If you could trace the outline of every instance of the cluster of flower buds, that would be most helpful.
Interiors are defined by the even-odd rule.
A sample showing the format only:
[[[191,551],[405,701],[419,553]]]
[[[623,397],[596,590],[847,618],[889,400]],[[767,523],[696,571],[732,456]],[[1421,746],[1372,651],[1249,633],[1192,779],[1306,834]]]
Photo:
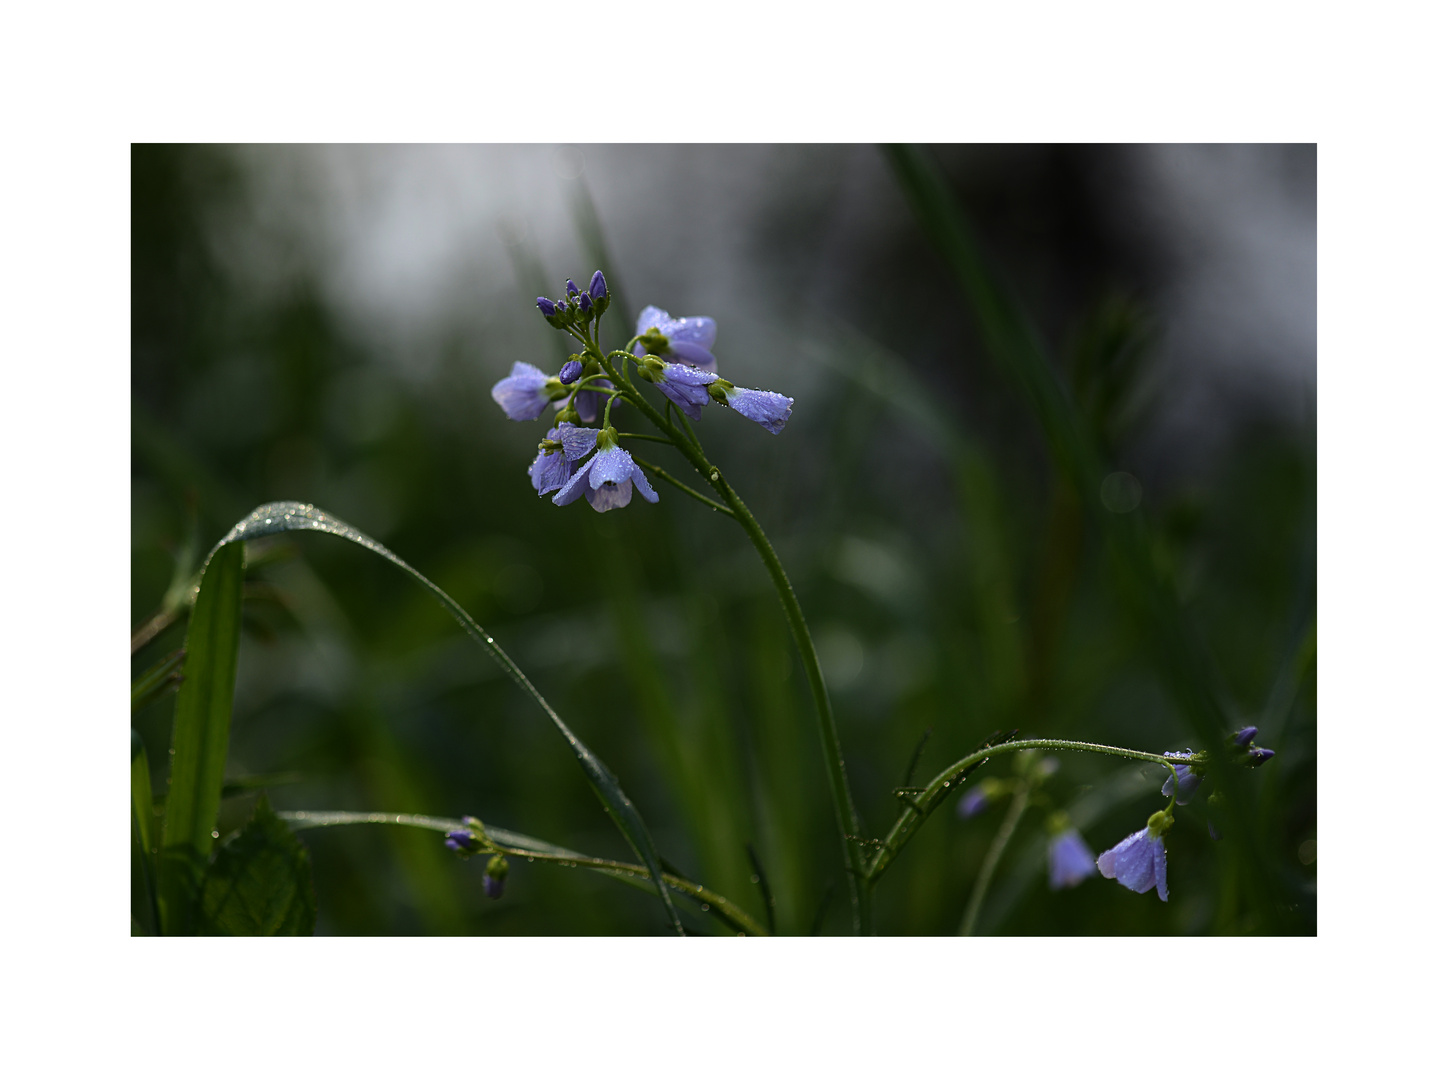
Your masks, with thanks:
[[[580,290],[571,278],[566,281],[564,298],[556,300],[541,296],[536,299],[536,304],[549,323],[556,328],[563,329],[570,326],[582,328],[601,317],[609,305],[610,298],[603,272],[599,270],[593,274],[586,290]]]
[[[1249,724],[1232,735],[1229,741],[1229,747],[1238,763],[1251,767],[1258,767],[1273,757],[1275,753],[1272,749],[1256,746],[1254,741],[1259,729],[1255,726]]]

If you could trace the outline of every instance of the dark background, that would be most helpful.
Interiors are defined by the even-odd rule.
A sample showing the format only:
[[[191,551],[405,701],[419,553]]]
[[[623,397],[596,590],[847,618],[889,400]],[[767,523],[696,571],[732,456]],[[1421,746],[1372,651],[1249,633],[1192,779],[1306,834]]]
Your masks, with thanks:
[[[778,438],[721,409],[708,412],[698,431],[770,535],[794,581],[821,652],[867,834],[884,834],[913,748],[931,730],[917,775],[928,778],[999,727],[1161,751],[1194,743],[1089,515],[1055,469],[1030,410],[987,359],[968,304],[877,148],[865,146],[135,147],[132,154],[132,623],[141,628],[162,606],[175,576],[254,505],[283,497],[316,503],[373,535],[453,594],[502,644],[633,795],[667,859],[759,914],[745,842],[761,854],[784,933],[845,932],[849,913],[807,690],[775,594],[741,531],[675,491],[606,516],[537,499],[524,474],[544,425],[507,422],[488,393],[516,359],[554,372],[569,350],[531,304],[606,262],[618,301],[605,321],[606,344],[621,345],[644,303],[717,319],[720,370],[733,381],[793,395],[794,416]],[[1180,810],[1170,839],[1170,903],[1096,879],[1059,895],[1045,889],[1041,806],[1029,810],[998,871],[979,929],[1006,934],[1315,933],[1316,155],[1313,146],[1110,147],[931,147],[994,265],[1036,321],[1089,425],[1149,530],[1154,568],[1172,582],[1242,721],[1257,723],[1278,757],[1246,778],[1260,861],[1207,838],[1201,802]],[[436,604],[389,564],[331,537],[307,537],[251,549],[229,776],[270,776],[275,807],[464,814],[593,854],[629,857],[557,733]],[[516,863],[501,902],[483,898],[480,861],[457,861],[429,832],[349,826],[303,833],[314,860],[319,933],[661,933],[656,899],[582,871]],[[965,823],[942,809],[877,889],[879,933],[954,933],[1002,810]],[[1070,754],[1044,790],[1099,853],[1160,807],[1161,769]],[[134,714],[162,791],[172,698]],[[133,653],[137,673],[183,643],[184,614]],[[223,805],[223,830],[246,819],[248,795]],[[1008,757],[978,775],[1010,776]],[[662,449],[645,455],[682,475]]]

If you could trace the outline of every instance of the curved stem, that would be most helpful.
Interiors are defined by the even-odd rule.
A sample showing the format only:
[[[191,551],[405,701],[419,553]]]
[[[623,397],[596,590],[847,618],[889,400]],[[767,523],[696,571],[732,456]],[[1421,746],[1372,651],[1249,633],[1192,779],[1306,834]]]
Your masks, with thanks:
[[[834,811],[852,894],[855,933],[871,933],[871,898],[862,845],[851,839],[862,832],[849,788],[840,741],[815,647],[796,595],[784,569],[767,536],[741,498],[724,479],[720,470],[707,460],[697,442],[670,421],[629,382],[623,392],[627,399],[670,439],[699,474],[712,486],[753,543],[778,593],[807,676],[816,707],[816,717]],[[615,371],[608,357],[595,347],[595,359],[612,375]]]
[[[1062,739],[1027,739],[998,744],[976,751],[953,764],[936,776],[907,806],[878,850],[866,874],[871,884],[879,878],[924,821],[948,796],[952,787],[996,754],[1037,749],[1094,753],[1170,766],[1183,760],[1206,761],[1206,755],[1199,754],[1190,759],[1173,758],[1127,748]]]
[[[516,857],[590,869],[643,886],[649,892],[650,872],[644,866],[588,856],[521,834],[479,823],[484,833],[486,850]],[[455,831],[472,830],[473,819],[453,819],[426,815],[329,811],[281,811],[276,815],[295,830],[349,824],[387,824],[420,828],[445,834]],[[663,872],[663,880],[673,890],[696,900],[734,929],[754,936],[766,936],[766,931],[754,918],[727,898],[676,874]]]

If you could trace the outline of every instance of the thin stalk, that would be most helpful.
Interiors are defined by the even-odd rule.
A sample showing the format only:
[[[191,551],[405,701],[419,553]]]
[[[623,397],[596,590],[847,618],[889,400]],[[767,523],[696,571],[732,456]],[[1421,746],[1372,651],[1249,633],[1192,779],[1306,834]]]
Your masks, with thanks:
[[[652,473],[659,478],[673,485],[714,510],[733,517],[735,513],[729,507],[715,501],[696,491],[658,466],[635,457],[635,464]]]
[[[617,376],[611,361],[594,345],[594,355],[604,369],[625,385],[624,396],[670,439],[699,474],[713,487],[753,543],[778,593],[807,676],[816,707],[818,733],[824,757],[835,818],[843,850],[852,895],[855,933],[868,935],[872,930],[871,895],[862,846],[851,839],[861,833],[858,816],[851,796],[840,741],[817,653],[801,608],[790,581],[766,534],[741,498],[724,479],[720,470],[708,461],[696,441],[672,423],[627,380]]]
[[[972,936],[985,895],[1001,857],[1029,803],[1031,792],[1034,785],[1023,778],[1020,783],[1003,821],[983,862],[975,883],[959,931],[961,936]]]

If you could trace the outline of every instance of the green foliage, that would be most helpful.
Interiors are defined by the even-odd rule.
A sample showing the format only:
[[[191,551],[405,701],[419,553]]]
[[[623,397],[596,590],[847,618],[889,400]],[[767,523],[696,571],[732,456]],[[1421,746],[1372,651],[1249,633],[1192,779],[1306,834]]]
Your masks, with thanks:
[[[162,929],[168,934],[185,934],[191,931],[194,904],[212,847],[226,764],[241,622],[243,552],[241,544],[221,544],[205,564],[188,629],[183,679],[176,701],[170,776],[160,860],[160,909]]]
[[[309,853],[298,837],[274,814],[262,795],[248,824],[221,846],[207,870],[200,892],[197,933],[210,936],[310,936],[315,925],[316,911]]]

